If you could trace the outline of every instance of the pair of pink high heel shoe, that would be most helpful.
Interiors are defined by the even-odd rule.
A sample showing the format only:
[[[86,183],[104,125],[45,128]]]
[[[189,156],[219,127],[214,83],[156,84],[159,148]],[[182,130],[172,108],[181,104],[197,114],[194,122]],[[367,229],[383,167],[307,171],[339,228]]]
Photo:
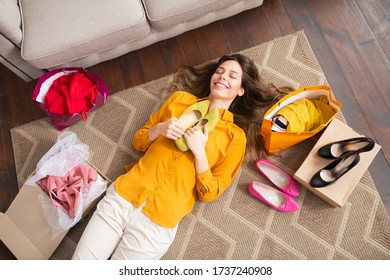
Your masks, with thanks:
[[[290,175],[269,161],[264,159],[260,159],[256,161],[256,168],[274,185],[272,186],[256,181],[251,182],[248,186],[248,192],[258,199],[264,202],[276,210],[283,212],[292,212],[297,210],[300,208],[298,202],[293,198],[300,194],[298,185]]]

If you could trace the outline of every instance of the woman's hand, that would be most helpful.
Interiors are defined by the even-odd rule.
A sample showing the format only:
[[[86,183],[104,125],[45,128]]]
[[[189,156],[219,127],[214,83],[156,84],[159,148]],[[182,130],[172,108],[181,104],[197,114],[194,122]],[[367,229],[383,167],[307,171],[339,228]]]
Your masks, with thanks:
[[[204,126],[203,132],[202,130],[198,128],[194,128],[194,127],[189,129],[184,133],[184,137],[186,141],[188,147],[192,152],[195,156],[201,153],[204,153],[206,144],[208,139],[208,131],[206,126]]]
[[[172,118],[167,121],[163,122],[162,122],[156,125],[149,130],[149,139],[150,141],[154,141],[160,135],[162,135],[170,139],[175,140],[183,136],[184,132],[185,132],[183,127],[179,120],[175,117]]]

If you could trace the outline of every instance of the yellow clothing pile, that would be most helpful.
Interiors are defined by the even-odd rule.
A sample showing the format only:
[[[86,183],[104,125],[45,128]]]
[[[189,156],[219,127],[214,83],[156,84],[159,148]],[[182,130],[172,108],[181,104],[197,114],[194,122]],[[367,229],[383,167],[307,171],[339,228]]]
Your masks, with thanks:
[[[307,132],[317,128],[331,119],[335,112],[334,111],[332,106],[330,105],[326,96],[321,96],[317,99],[306,99],[306,98],[296,101],[285,106],[276,113],[282,116],[288,121],[287,132],[292,132],[296,133]]]

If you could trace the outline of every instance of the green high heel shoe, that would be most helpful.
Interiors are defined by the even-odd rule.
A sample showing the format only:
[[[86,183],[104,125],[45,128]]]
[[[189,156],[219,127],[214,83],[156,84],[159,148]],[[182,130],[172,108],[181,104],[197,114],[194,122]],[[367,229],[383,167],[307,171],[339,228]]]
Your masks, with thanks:
[[[206,126],[209,133],[210,132],[215,128],[219,118],[219,110],[216,106],[211,109],[209,113],[192,126],[192,127],[203,130],[204,126]],[[176,145],[180,150],[184,152],[188,150],[189,149],[186,142],[184,137],[178,138],[180,139],[175,140]]]

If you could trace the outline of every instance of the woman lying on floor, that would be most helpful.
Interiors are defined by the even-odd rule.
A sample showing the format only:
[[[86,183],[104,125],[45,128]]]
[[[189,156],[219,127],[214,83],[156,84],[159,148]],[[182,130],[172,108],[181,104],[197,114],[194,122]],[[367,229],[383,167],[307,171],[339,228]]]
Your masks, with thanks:
[[[173,93],[134,136],[133,143],[134,148],[145,153],[138,162],[126,173],[122,175],[108,188],[107,193],[98,205],[77,246],[73,259],[160,259],[166,252],[174,240],[179,221],[192,211],[196,198],[208,202],[220,196],[231,183],[242,165],[246,152],[253,158],[259,157],[261,150],[258,134],[262,116],[259,110],[263,111],[291,89],[264,84],[254,63],[248,58],[239,54],[223,56],[219,61],[196,68],[187,66],[179,69],[169,87]]]

